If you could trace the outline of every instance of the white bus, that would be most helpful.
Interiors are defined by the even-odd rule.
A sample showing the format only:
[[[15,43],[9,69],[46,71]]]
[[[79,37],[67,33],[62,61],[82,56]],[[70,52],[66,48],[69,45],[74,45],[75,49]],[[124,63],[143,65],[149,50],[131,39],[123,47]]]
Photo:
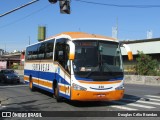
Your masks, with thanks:
[[[27,84],[29,84],[30,89],[33,90],[36,88],[39,88],[51,92],[58,102],[65,98],[70,100],[87,101],[105,101],[118,100],[122,98],[124,94],[124,86],[123,82],[124,76],[122,60],[120,48],[122,46],[119,42],[112,38],[104,36],[93,34],[89,34],[81,32],[65,32],[54,36],[41,42],[31,45],[26,48],[25,56],[24,73],[24,79]],[[133,59],[132,53],[127,45],[122,45],[127,49],[129,61]]]

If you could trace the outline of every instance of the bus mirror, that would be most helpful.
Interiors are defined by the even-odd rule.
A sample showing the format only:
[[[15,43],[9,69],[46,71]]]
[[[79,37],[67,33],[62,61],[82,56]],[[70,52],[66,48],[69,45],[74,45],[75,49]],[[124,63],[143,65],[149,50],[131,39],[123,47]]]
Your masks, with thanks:
[[[120,51],[119,48],[117,48],[116,53],[118,55],[120,55]]]
[[[69,56],[69,60],[74,60],[75,55],[72,53],[70,53]]]
[[[70,47],[69,52],[69,60],[74,60],[75,56],[75,45],[72,41],[68,41],[68,43],[67,43],[69,46]]]
[[[127,44],[123,44],[123,46],[126,50],[128,55],[128,59],[129,61],[133,60],[133,56],[132,51],[131,51],[129,46]]]

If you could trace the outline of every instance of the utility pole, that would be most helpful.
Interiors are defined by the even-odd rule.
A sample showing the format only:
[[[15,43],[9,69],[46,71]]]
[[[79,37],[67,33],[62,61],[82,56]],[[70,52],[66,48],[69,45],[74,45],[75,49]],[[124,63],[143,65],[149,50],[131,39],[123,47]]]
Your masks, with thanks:
[[[21,6],[9,11],[5,13],[0,15],[0,17],[2,17],[11,13],[25,7],[34,3],[40,0],[34,0],[30,2]]]
[[[5,47],[4,53],[6,54],[6,42],[4,47]]]
[[[151,39],[153,35],[153,34],[152,30],[148,30],[150,31],[147,31],[147,39]]]
[[[29,37],[29,42],[28,40],[30,46],[30,35]]]
[[[118,24],[118,18],[117,16],[116,22],[116,26],[117,34],[116,38],[118,41],[118,35],[119,31]]]
[[[112,27],[112,37],[116,39],[117,41],[118,39],[118,17],[116,20],[116,26],[114,27]]]

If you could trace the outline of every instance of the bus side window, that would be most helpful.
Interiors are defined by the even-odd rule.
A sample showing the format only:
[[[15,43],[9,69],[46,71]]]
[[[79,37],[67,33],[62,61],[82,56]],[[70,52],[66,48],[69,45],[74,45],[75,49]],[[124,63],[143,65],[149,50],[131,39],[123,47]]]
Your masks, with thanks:
[[[53,50],[54,42],[52,41],[50,41],[46,43],[46,54],[45,59],[52,59],[53,57]]]
[[[38,45],[34,45],[30,47],[29,48],[29,52],[28,50],[29,54],[29,59],[32,60],[37,60],[38,58]]]
[[[39,47],[39,50],[38,59],[44,59],[45,55],[45,43],[41,43]]]

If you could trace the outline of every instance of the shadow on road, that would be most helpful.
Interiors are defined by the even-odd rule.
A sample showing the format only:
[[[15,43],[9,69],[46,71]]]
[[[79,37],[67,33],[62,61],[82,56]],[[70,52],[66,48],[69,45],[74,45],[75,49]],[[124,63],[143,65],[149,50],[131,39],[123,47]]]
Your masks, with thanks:
[[[15,109],[15,107],[11,108],[12,104],[13,106],[15,105],[19,105],[17,106],[21,107],[15,110],[21,111],[20,110],[29,110],[34,111],[39,110],[43,108],[41,108],[39,109],[39,106],[44,107],[48,107],[46,106],[49,104],[56,103],[56,101],[53,97],[53,94],[46,91],[40,89],[36,89],[36,92],[31,92],[31,94],[29,95],[24,95],[12,97],[6,98],[9,99],[16,99],[14,98],[18,99],[20,97],[30,97],[34,96],[33,97],[41,95],[45,95],[46,97],[46,98],[42,100],[36,99],[32,99],[32,100],[30,99],[26,101],[21,102],[19,101],[20,102],[15,101],[11,103],[7,104],[7,105],[11,106],[9,108],[8,109],[8,110],[14,111]],[[65,103],[72,106],[72,107],[83,108],[85,108],[100,107],[104,106],[108,107],[112,105],[126,105],[132,103],[134,103],[139,100],[143,98],[136,96],[128,94],[125,94],[122,100],[116,101],[90,101],[86,102],[78,101],[72,101],[65,99],[62,100],[63,104]],[[123,99],[130,99],[133,101],[125,100]],[[46,104],[48,104],[46,105],[44,106],[40,106],[45,104]],[[145,99],[146,101],[148,100],[146,99]],[[120,103],[124,102],[123,103],[123,104]],[[47,101],[49,100],[50,102]],[[7,110],[7,108],[5,109],[6,110]],[[8,85],[7,83],[6,85]]]
[[[139,100],[142,99],[146,101],[148,101],[148,99],[139,97],[137,96],[126,94],[125,94],[122,100],[114,101],[72,101],[67,99],[63,99],[61,102],[68,104],[74,107],[78,107],[82,108],[85,107],[83,108],[88,107],[96,107],[100,106],[98,107],[105,106],[116,105],[120,105],[119,102],[123,102],[124,104],[122,105],[128,105],[126,104],[134,103]],[[53,94],[46,91],[40,89],[36,89],[36,91],[41,93],[49,97],[54,101],[57,100],[53,98]],[[131,101],[127,101],[124,99],[131,99]]]
[[[15,83],[17,82],[11,83],[4,83],[0,82],[0,86],[9,86],[20,85],[24,85],[25,84],[23,78],[24,77],[20,77],[20,83]]]
[[[25,85],[25,83],[21,82],[19,83],[0,83],[0,86],[8,86],[21,85]]]

